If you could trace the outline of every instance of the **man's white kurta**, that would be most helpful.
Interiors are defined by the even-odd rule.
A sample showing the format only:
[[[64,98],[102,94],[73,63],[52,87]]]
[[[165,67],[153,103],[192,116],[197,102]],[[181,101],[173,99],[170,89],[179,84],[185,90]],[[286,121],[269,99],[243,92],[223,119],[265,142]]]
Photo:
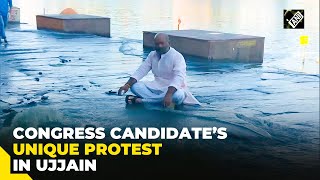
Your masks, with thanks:
[[[160,57],[156,52],[157,51],[152,51],[148,56],[146,60],[145,60],[131,77],[136,79],[138,81],[148,74],[151,69],[154,76],[154,80],[152,81],[145,82],[145,84],[148,88],[165,92],[167,92],[169,86],[172,86],[185,92],[186,96],[185,101],[184,99],[183,104],[196,104],[200,105],[200,103],[189,91],[187,87],[186,78],[186,65],[184,57],[177,51],[171,47],[169,51]]]

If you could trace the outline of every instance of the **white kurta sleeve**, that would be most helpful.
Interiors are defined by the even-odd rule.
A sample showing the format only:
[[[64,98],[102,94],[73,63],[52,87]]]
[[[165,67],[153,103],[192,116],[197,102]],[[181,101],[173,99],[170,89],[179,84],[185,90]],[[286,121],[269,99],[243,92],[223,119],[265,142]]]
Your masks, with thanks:
[[[175,57],[175,59],[173,67],[173,78],[169,86],[175,87],[177,89],[181,89],[181,88],[184,84],[186,76],[186,64],[184,59],[182,55],[180,56]]]
[[[142,61],[142,63],[138,69],[131,75],[131,77],[136,79],[137,81],[141,80],[144,76],[146,76],[151,69],[152,67],[152,54],[151,52],[143,63]]]

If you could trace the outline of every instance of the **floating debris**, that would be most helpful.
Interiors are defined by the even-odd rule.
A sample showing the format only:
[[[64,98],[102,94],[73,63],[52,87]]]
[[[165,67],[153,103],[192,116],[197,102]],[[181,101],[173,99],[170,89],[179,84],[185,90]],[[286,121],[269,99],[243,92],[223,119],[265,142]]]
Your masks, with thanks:
[[[107,92],[104,92],[109,95],[113,95],[117,94],[117,92],[112,90],[111,90]]]
[[[46,100],[50,97],[46,96],[43,96],[42,95],[41,100]]]
[[[34,101],[32,101],[26,104],[29,106],[36,106],[38,104]]]
[[[60,59],[60,62],[63,63],[70,62],[68,60],[64,59]]]

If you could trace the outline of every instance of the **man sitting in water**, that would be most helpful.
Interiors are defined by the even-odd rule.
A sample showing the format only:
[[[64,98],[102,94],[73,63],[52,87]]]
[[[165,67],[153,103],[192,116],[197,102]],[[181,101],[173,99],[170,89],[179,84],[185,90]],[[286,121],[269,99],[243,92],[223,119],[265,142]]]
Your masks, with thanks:
[[[184,57],[177,51],[174,48],[170,47],[168,34],[159,33],[154,36],[155,50],[151,52],[146,59],[129,79],[126,84],[119,89],[118,94],[120,96],[123,92],[125,93],[130,89],[135,96],[131,95],[126,95],[126,103],[129,104],[154,103],[162,103],[166,107],[171,106],[173,102],[175,105],[186,104],[196,104],[200,105],[199,101],[189,92],[186,83],[186,65]],[[143,77],[147,75],[151,69],[154,76],[154,80],[150,82],[142,82],[140,81]]]

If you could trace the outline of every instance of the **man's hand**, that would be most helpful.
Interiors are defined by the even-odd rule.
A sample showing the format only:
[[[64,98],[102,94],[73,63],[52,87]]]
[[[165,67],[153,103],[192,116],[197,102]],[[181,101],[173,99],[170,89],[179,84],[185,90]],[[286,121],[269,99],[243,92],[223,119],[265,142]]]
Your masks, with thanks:
[[[163,106],[166,107],[170,106],[172,102],[172,95],[167,93],[164,98],[163,102]]]
[[[170,87],[169,85],[168,90],[164,98],[163,103],[164,107],[167,107],[171,105],[172,101],[172,97],[173,95],[177,90],[175,87],[171,86]]]
[[[122,95],[122,90],[125,94],[129,89],[129,87],[126,83],[125,85],[119,88],[118,93],[119,96]]]
[[[133,84],[137,82],[137,80],[135,78],[131,77],[130,78],[126,84],[124,86],[120,87],[120,89],[118,91],[118,95],[122,95],[121,91],[124,91],[125,94]]]

